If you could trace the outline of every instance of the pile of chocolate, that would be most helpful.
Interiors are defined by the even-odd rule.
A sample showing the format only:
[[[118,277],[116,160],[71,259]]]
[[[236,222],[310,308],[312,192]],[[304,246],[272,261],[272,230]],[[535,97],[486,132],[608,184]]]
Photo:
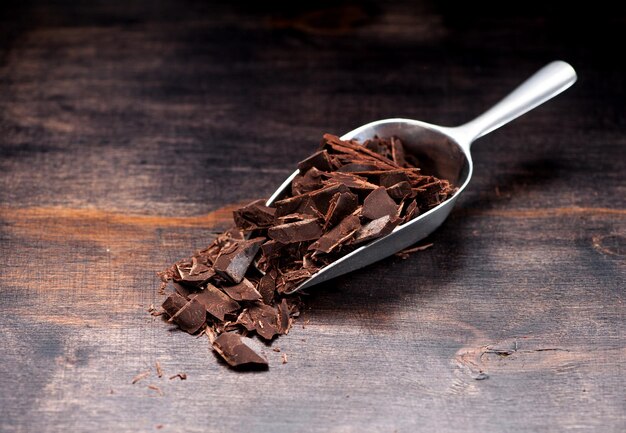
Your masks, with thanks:
[[[170,293],[162,306],[169,319],[187,333],[207,332],[214,348],[230,366],[255,365],[267,366],[267,362],[246,335],[253,332],[266,341],[272,340],[275,336],[288,333],[293,321],[299,314],[300,298],[287,294],[324,266],[371,240],[387,235],[397,226],[436,206],[454,194],[455,189],[448,181],[421,174],[415,159],[405,153],[401,141],[394,137],[387,139],[375,138],[362,143],[342,140],[327,133],[323,138],[320,150],[298,164],[299,174],[292,182],[288,196],[267,207],[264,200],[257,200],[234,212],[235,227],[219,236],[208,247],[159,274],[164,282],[171,286]]]

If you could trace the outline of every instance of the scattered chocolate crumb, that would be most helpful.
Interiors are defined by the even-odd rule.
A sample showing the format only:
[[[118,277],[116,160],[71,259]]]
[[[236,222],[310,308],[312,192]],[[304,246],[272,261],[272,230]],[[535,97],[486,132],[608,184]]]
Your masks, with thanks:
[[[150,371],[146,371],[138,374],[132,379],[131,384],[135,384],[142,380],[146,378],[150,375]]]
[[[155,364],[157,375],[159,378],[163,377],[163,372],[160,364],[159,361],[156,361]]]
[[[161,396],[164,396],[164,394],[162,390],[158,387],[158,386],[151,384],[146,387],[156,392]]]
[[[279,352],[282,350],[278,347],[276,347],[271,349],[275,352]]]
[[[207,335],[213,349],[232,367],[247,365],[267,367],[268,363],[249,333],[269,342],[279,335],[287,334],[300,313],[302,303],[298,295],[286,295],[319,270],[366,243],[391,233],[395,227],[411,220],[451,197],[457,191],[448,181],[424,174],[415,166],[416,158],[406,152],[401,140],[397,137],[383,138],[375,137],[362,143],[325,133],[318,151],[298,164],[299,171],[286,195],[267,207],[264,200],[256,200],[233,212],[235,226],[217,237],[210,245],[158,274],[162,282],[158,293],[168,294],[159,313],[152,304],[148,312],[153,315],[166,314],[171,322],[190,334]],[[432,244],[405,249],[397,254],[401,257],[428,248]],[[283,363],[287,363],[287,355],[283,353]]]
[[[174,380],[172,379],[179,378],[181,380],[186,380],[187,378],[187,377],[186,373],[176,373],[178,374],[169,377],[169,380]]]

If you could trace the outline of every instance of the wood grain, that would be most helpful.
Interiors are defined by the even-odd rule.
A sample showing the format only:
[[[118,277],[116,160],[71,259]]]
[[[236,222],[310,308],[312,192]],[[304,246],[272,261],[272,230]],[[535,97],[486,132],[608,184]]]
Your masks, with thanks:
[[[565,20],[554,10],[530,1],[525,14],[514,17],[450,2],[322,3],[280,6],[271,3],[247,9],[189,2],[9,2],[0,17],[0,432],[116,431],[215,432],[247,430],[256,432],[573,431],[623,432],[626,428],[626,290],[626,147],[623,66],[609,61],[626,21],[620,10],[577,15]],[[446,223],[428,241],[435,245],[404,260],[393,257],[310,291],[303,316],[291,332],[265,349],[272,368],[267,372],[233,373],[211,353],[206,336],[194,339],[146,312],[160,300],[155,272],[207,243],[229,224],[230,212],[242,202],[269,195],[326,131],[340,134],[362,123],[385,117],[404,117],[457,125],[488,107],[544,63],[555,58],[568,60],[579,70],[579,83],[560,97],[474,145],[475,177]],[[132,385],[133,378],[148,370],[149,375]],[[168,378],[184,371],[188,380]]]

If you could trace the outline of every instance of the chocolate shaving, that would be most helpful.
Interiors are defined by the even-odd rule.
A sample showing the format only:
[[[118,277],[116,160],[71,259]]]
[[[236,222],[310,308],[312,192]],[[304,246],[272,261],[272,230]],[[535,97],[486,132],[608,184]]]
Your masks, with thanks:
[[[150,371],[146,371],[138,374],[132,379],[131,384],[135,384],[140,381],[146,378],[150,375]]]

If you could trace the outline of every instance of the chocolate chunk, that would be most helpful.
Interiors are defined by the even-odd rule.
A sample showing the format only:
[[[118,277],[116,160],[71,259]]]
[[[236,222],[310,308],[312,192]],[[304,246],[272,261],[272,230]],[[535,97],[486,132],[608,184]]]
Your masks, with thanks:
[[[195,276],[206,273],[212,271],[212,269],[208,266],[206,262],[200,261],[198,257],[192,257],[192,266],[189,272],[190,277],[191,276]]]
[[[226,332],[217,337],[213,342],[213,347],[218,354],[232,367],[238,367],[244,365],[253,365],[268,366],[267,359],[260,355],[252,346],[250,338],[242,337],[238,334],[233,332]]]
[[[275,226],[268,229],[268,236],[273,239],[281,243],[286,244],[305,241],[314,240],[318,238],[322,235],[322,228],[316,219],[307,219],[309,220],[298,221]]]
[[[255,324],[250,314],[248,309],[244,309],[240,314],[237,319],[235,323],[242,326],[248,331],[254,331],[255,327]]]
[[[369,219],[374,220],[385,216],[396,215],[398,208],[394,201],[388,195],[384,187],[379,187],[367,196],[364,201],[361,215]]]
[[[400,220],[394,216],[386,215],[368,223],[363,226],[356,232],[355,237],[352,243],[357,244],[369,241],[386,235],[392,232],[395,227],[399,224]]]
[[[177,293],[171,293],[166,300],[163,302],[162,307],[165,311],[170,317],[174,316],[188,301],[182,296]]]
[[[234,286],[222,286],[223,291],[235,301],[256,301],[261,299],[261,294],[257,291],[255,287],[248,279],[244,278],[240,283]]]
[[[260,279],[258,289],[263,299],[263,302],[269,305],[273,302],[276,285],[276,270],[272,270],[268,272]]]
[[[256,200],[241,208],[233,212],[234,221],[239,228],[243,230],[250,230],[267,227],[271,226],[274,222],[275,218],[276,209],[265,206],[265,200]]]
[[[204,290],[195,295],[191,296],[192,300],[196,300],[213,316],[222,321],[224,320],[224,316],[237,311],[240,307],[240,305],[216,287],[210,284],[208,284]]]
[[[270,257],[275,255],[278,254],[285,245],[277,241],[273,240],[270,240],[266,242],[261,246],[262,254],[262,255],[266,257]]]
[[[261,303],[257,303],[249,308],[248,311],[254,325],[254,328],[258,335],[265,339],[269,340],[279,333],[277,312],[275,308]]]
[[[321,237],[308,248],[309,250],[313,250],[317,252],[329,253],[348,241],[361,227],[359,216],[349,215],[339,224]]]
[[[300,172],[305,172],[311,168],[316,168],[321,171],[332,171],[333,167],[327,151],[326,150],[322,150],[313,154],[299,163],[298,164],[298,168],[302,171]]]
[[[299,195],[316,190],[322,187],[322,172],[316,168],[312,166],[306,173],[297,175],[292,182],[292,195]]]
[[[396,171],[382,172],[379,177],[381,186],[390,187],[398,183],[403,182],[409,182],[410,184],[410,179],[406,171],[402,170],[394,170]]]
[[[355,211],[358,207],[358,197],[350,192],[346,192],[344,193],[336,193],[331,199],[328,210],[324,218],[325,221],[323,227],[323,231],[326,231],[334,226],[348,215]]]
[[[169,320],[172,321],[178,325],[181,329],[191,334],[197,332],[206,322],[206,312],[204,307],[194,298],[193,298],[179,309]]]
[[[194,285],[200,286],[207,282],[209,279],[215,275],[215,271],[210,268],[206,268],[202,265],[198,264],[194,270],[193,264],[177,264],[176,267],[179,277],[174,279],[174,281],[183,282]],[[200,273],[199,271],[203,269],[206,269]],[[193,270],[195,273],[191,274]]]
[[[226,254],[220,254],[216,261],[214,268],[220,275],[231,280],[232,282],[237,283],[241,282],[260,246],[265,240],[265,238],[260,237],[245,241],[241,241],[237,243],[233,251]]]
[[[387,188],[386,190],[389,196],[393,199],[402,200],[407,197],[412,195],[413,191],[409,182],[404,181],[396,184],[392,186]]]

